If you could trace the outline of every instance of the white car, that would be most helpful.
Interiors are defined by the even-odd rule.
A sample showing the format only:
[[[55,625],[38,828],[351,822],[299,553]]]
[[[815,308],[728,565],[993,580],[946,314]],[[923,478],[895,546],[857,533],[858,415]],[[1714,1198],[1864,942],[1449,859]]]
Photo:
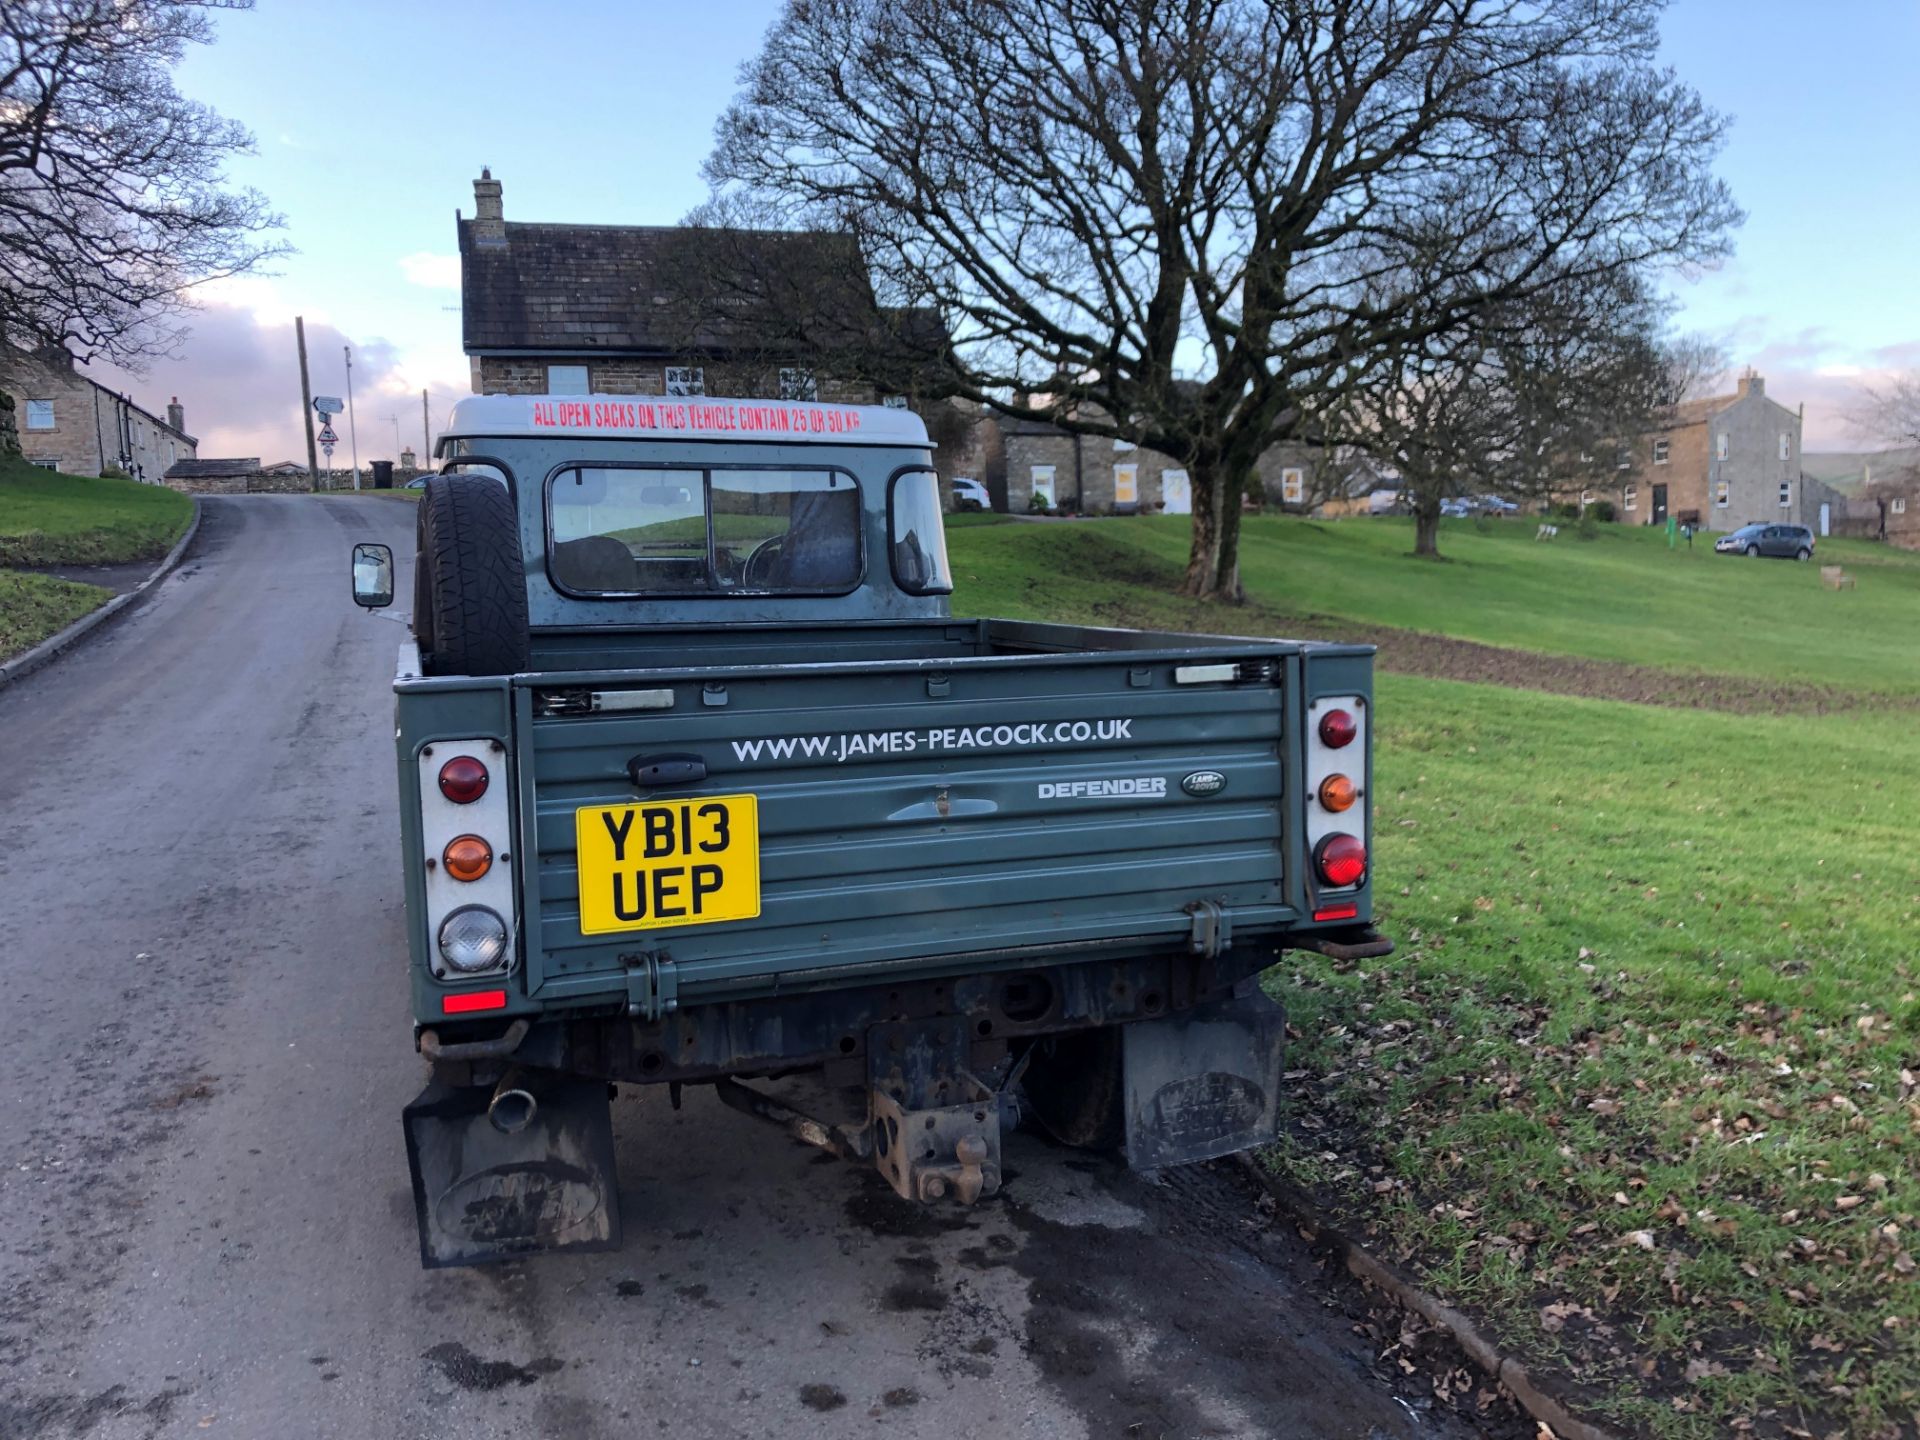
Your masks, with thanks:
[[[993,507],[990,495],[985,485],[976,479],[965,477],[956,477],[952,483],[953,506],[958,511],[972,510],[991,511]]]

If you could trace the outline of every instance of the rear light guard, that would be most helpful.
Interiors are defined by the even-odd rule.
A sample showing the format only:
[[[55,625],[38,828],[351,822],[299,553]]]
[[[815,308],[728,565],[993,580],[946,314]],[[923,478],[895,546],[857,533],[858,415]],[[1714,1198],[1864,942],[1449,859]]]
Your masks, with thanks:
[[[417,758],[421,810],[420,851],[413,861],[425,870],[426,959],[433,978],[451,986],[482,978],[494,982],[514,968],[518,937],[517,908],[510,849],[512,840],[507,748],[494,737],[436,741],[422,747]],[[488,942],[496,920],[505,945]],[[445,1013],[493,1007],[453,1005]],[[472,780],[475,765],[485,773],[477,785]]]
[[[1311,700],[1306,717],[1305,794],[1307,852],[1309,857],[1309,898],[1316,923],[1358,917],[1357,895],[1368,883],[1371,858],[1365,849],[1370,835],[1370,747],[1368,698],[1360,695],[1332,695]]]

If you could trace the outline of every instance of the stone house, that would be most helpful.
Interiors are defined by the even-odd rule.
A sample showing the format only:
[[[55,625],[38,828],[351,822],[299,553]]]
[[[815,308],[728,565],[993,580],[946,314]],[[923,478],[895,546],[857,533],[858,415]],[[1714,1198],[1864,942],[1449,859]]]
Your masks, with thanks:
[[[0,361],[0,384],[15,397],[17,425],[22,454],[29,462],[73,475],[96,476],[111,469],[145,483],[158,483],[176,462],[196,456],[198,441],[184,429],[184,410],[175,396],[163,419],[83,372],[66,351],[32,353],[14,352]]]
[[[922,403],[913,398],[917,376],[943,350],[946,337],[928,311],[885,311],[874,299],[856,243],[850,235],[658,226],[510,222],[505,219],[502,182],[485,170],[474,183],[475,214],[455,219],[462,278],[463,341],[475,394],[711,395],[907,405],[927,420],[941,477],[983,477],[997,468],[999,436],[977,407],[946,401]],[[834,347],[797,335],[798,293],[812,289],[840,340],[869,326],[899,350],[902,382],[897,393],[835,373]]]
[[[1175,459],[1125,440],[1073,434],[1039,417],[1003,416],[998,420],[1004,455],[1004,494],[994,493],[995,505],[1012,513],[1029,513],[1035,495],[1045,496],[1046,506],[1083,514],[1191,514],[1191,484],[1186,470]],[[1273,447],[1259,458],[1248,494],[1274,508],[1301,514],[1318,510],[1324,487],[1316,483],[1323,457],[1320,447],[1290,444]]]
[[[1766,396],[1763,377],[1751,372],[1741,377],[1734,393],[1686,402],[1667,412],[1622,454],[1618,484],[1606,490],[1624,523],[1663,525],[1669,514],[1707,530],[1726,532],[1750,523],[1799,523],[1820,529],[1819,506],[1844,499],[1820,485],[1810,497],[1801,473],[1803,408],[1791,409]],[[1598,498],[1598,491],[1587,491],[1582,498]]]
[[[1877,538],[1901,548],[1920,550],[1920,466],[1906,468],[1887,476],[1875,475],[1854,503],[1852,513],[1859,533],[1865,538]]]

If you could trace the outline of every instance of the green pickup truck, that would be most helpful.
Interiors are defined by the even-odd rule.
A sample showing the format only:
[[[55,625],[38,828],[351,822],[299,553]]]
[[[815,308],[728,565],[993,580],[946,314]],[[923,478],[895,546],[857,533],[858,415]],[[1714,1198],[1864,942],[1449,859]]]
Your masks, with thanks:
[[[772,401],[590,397],[479,397],[458,403],[419,506],[412,641],[402,646],[393,687],[414,1033],[431,1078],[404,1115],[423,1259],[429,1267],[620,1243],[609,1099],[614,1085],[715,1086],[722,1101],[877,1170],[906,1199],[968,1204],[1000,1187],[1002,1129],[1033,1120],[1064,1143],[1115,1148],[1146,1170],[1226,1154],[1275,1134],[1285,1019],[1258,981],[1284,947],[1355,959],[1391,950],[1369,923],[1370,648],[954,617],[939,484],[924,424],[905,409]],[[391,604],[396,570],[386,546],[361,545],[352,562],[356,601]],[[794,1076],[840,1104],[796,1105]]]

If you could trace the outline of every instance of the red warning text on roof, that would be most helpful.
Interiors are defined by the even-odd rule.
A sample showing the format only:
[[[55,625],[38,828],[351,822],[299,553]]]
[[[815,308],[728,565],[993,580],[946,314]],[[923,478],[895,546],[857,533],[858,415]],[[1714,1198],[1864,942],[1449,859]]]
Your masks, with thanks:
[[[531,402],[533,428],[580,431],[622,431],[645,430],[669,433],[736,434],[745,437],[778,436],[847,435],[859,432],[863,418],[855,407],[779,403],[621,400],[535,400]]]

